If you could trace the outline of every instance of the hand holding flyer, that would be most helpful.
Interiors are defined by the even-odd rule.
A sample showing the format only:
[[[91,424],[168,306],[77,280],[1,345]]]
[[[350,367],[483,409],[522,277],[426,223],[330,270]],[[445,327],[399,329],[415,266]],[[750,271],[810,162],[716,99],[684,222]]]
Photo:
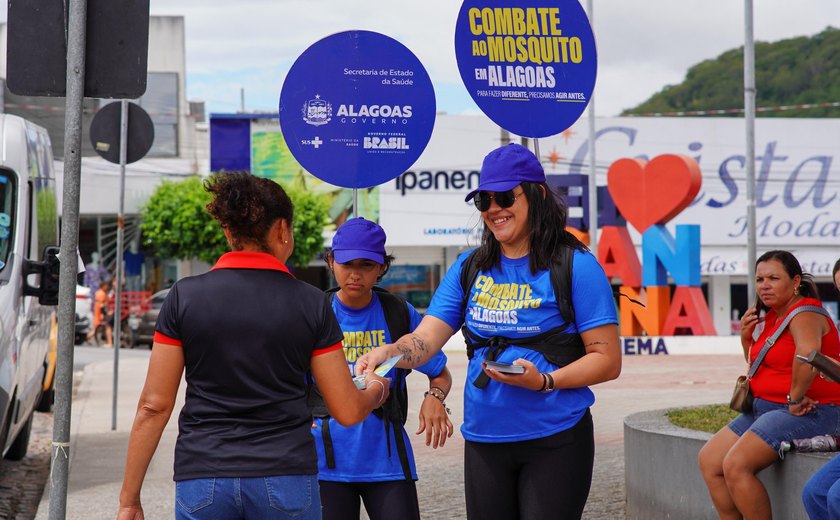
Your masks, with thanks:
[[[380,377],[384,377],[397,363],[402,358],[401,354],[388,359],[374,370],[374,373]],[[365,389],[365,374],[354,376],[353,381],[357,388],[361,389]]]

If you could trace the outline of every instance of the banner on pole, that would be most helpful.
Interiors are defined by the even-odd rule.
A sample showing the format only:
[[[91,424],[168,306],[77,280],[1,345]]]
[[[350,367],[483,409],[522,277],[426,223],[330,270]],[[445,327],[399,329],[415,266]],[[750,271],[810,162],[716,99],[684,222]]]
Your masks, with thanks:
[[[596,79],[597,59],[594,36],[587,17],[578,0],[528,0],[517,3],[517,8],[502,0],[464,0],[458,17],[455,32],[455,52],[460,73],[467,90],[480,109],[499,126],[521,136],[540,138],[558,134],[573,125],[584,111],[592,96]]]
[[[306,170],[328,183],[347,188],[367,188],[387,182],[407,170],[423,152],[430,138],[434,124],[436,107],[432,83],[422,64],[410,50],[390,37],[370,31],[347,31],[326,37],[306,49],[291,67],[282,87],[279,104],[280,125],[289,150]]]

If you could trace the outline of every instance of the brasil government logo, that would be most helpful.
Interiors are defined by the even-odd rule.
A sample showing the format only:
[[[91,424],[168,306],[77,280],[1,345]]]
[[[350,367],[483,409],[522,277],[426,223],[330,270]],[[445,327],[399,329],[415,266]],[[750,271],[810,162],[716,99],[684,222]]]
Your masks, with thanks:
[[[315,126],[320,126],[326,124],[331,120],[332,114],[332,105],[327,101],[320,99],[320,95],[316,94],[315,98],[306,101],[302,108],[302,112],[303,120],[308,124]]]

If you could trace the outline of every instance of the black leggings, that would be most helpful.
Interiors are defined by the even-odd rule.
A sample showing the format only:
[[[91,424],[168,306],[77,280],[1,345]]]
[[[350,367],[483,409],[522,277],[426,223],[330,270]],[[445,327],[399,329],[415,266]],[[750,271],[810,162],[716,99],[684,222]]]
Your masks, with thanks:
[[[544,438],[518,442],[492,443],[465,442],[465,484],[467,517],[472,520],[524,520],[553,518],[567,520],[580,518],[587,500],[591,483],[594,455],[594,442],[592,417],[588,410],[581,420],[570,429]]]
[[[352,483],[325,481],[319,481],[323,515],[323,520],[360,520],[360,499],[364,501],[365,507],[370,520],[389,520],[393,519],[420,520],[418,499],[414,481],[401,480],[397,481]]]

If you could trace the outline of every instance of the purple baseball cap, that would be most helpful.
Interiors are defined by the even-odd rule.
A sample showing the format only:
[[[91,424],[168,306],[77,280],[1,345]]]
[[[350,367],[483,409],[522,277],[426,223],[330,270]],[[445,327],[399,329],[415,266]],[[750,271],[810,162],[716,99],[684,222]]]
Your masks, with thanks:
[[[332,249],[335,261],[339,263],[346,263],[358,259],[367,259],[384,265],[386,253],[385,249],[386,235],[382,227],[374,222],[361,218],[353,218],[345,222],[336,232],[332,240]]]
[[[491,151],[484,159],[481,169],[478,187],[466,196],[465,201],[470,201],[480,191],[503,192],[514,188],[523,182],[535,182],[542,183],[546,182],[544,170],[537,158],[530,150],[523,146],[515,143],[511,143]]]

